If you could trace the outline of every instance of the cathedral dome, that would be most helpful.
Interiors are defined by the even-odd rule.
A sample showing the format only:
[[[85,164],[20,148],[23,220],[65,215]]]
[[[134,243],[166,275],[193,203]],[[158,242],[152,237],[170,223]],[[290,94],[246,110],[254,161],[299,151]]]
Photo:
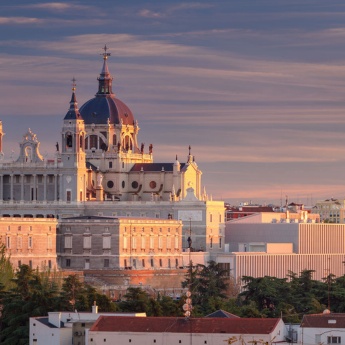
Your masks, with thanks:
[[[134,121],[133,115],[131,111],[125,103],[118,99],[113,94],[103,95],[99,95],[97,94],[94,98],[86,102],[79,110],[85,124],[108,124],[106,123],[115,124],[120,124],[121,122],[126,125],[128,124],[133,125]]]
[[[110,55],[107,51],[107,47],[105,45],[103,56],[103,67],[98,79],[99,84],[97,93],[95,97],[85,103],[79,110],[85,124],[116,124],[133,125],[135,121],[132,113],[128,106],[116,97],[112,90],[112,84],[113,78],[108,70],[107,60]]]

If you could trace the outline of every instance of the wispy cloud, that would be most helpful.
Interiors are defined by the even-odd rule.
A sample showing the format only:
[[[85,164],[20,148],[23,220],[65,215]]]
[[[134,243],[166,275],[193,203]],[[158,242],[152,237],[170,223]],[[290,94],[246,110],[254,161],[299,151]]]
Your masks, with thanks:
[[[186,3],[166,7],[160,6],[160,10],[155,9],[155,10],[150,9],[146,8],[139,11],[138,13],[140,17],[155,19],[170,17],[177,14],[174,12],[188,11],[192,10],[205,9],[213,7],[215,5],[210,4],[206,4],[195,2],[189,2],[191,3],[186,2]]]
[[[39,18],[29,17],[0,17],[0,25],[11,24],[17,24],[21,25],[32,24],[37,24],[45,22],[43,20]]]
[[[164,14],[150,10],[146,9],[143,9],[139,11],[139,15],[142,17],[149,18],[160,18],[164,17]]]
[[[17,7],[36,9],[42,9],[56,11],[64,11],[72,9],[80,10],[83,9],[88,9],[91,7],[89,6],[81,5],[73,3],[57,2],[48,2],[44,3],[39,3],[21,6]]]

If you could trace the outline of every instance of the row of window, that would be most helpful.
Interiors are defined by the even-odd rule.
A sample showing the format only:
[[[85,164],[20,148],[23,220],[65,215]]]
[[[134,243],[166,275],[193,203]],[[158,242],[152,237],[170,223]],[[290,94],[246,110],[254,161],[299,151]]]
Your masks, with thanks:
[[[149,242],[149,249],[154,249],[157,237],[151,236],[149,237],[149,241],[147,241],[147,237],[145,235],[137,236],[132,236],[132,241],[130,242],[130,237],[125,235],[123,238],[123,249],[128,249],[130,244],[132,249],[137,249],[137,245],[140,240],[140,249],[146,249],[147,242]],[[72,249],[73,245],[73,239],[72,234],[64,237],[64,249]],[[83,236],[83,249],[92,249],[92,235],[89,236]],[[111,236],[103,236],[102,241],[102,249],[111,249]],[[166,236],[166,248],[171,250],[172,246],[172,236]],[[163,236],[158,236],[158,248],[163,250]],[[174,236],[174,248],[177,249],[179,248],[179,236]]]
[[[6,226],[6,231],[12,231],[10,230],[16,231],[20,231],[24,230],[24,232],[26,227],[27,229],[27,230],[31,231],[33,230],[32,226],[24,226],[20,225],[20,226],[15,225],[17,226],[12,226],[12,228],[10,225]],[[51,233],[52,227],[50,226],[48,226],[48,231],[50,231]]]
[[[155,263],[153,258],[152,258],[148,260],[143,259],[134,259],[130,260],[124,259],[123,263],[125,268],[125,269],[132,268],[140,268],[138,267],[145,268],[146,264],[147,260],[149,264],[149,267],[153,268],[155,267]],[[103,267],[105,268],[109,268],[110,266],[110,259],[104,259],[103,262]],[[67,258],[65,262],[67,268],[72,267],[72,259],[68,258]],[[90,259],[85,259],[85,268],[88,269],[90,268]],[[174,262],[174,267],[177,268],[179,267],[179,259],[176,258]],[[163,260],[159,258],[158,263],[159,267],[163,267]],[[168,268],[172,268],[172,262],[170,258],[168,260]]]
[[[47,263],[45,260],[44,265],[47,264],[48,264],[48,268],[50,268],[51,270],[52,266],[52,261],[50,260],[49,259]],[[33,267],[32,259],[31,261],[30,259],[28,264],[30,268],[34,268]],[[18,266],[19,268],[22,264],[22,261],[20,260],[18,260]]]
[[[6,236],[6,248],[9,249],[23,249],[23,237],[21,236],[17,236],[15,240],[16,240],[16,245],[14,248],[13,238],[10,236]],[[27,242],[27,248],[29,249],[33,249],[34,244],[33,243],[33,237],[31,236],[29,236]],[[49,236],[47,238],[47,249],[52,249],[52,238],[53,237]]]

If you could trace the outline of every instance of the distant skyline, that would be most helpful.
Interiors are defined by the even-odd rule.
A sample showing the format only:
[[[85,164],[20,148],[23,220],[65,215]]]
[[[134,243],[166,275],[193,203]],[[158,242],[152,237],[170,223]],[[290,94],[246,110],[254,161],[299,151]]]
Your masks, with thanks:
[[[102,67],[102,47],[106,44],[111,54],[108,67],[114,78],[113,89],[117,96],[129,106],[140,125],[139,143],[153,144],[154,162],[173,162],[177,153],[180,162],[186,162],[189,144],[203,173],[203,185],[214,200],[224,200],[236,203],[247,201],[281,204],[288,194],[289,201],[310,203],[327,198],[345,198],[345,47],[345,3],[341,1],[306,0],[210,1],[183,2],[179,1],[106,1],[98,2],[87,0],[53,2],[18,0],[0,6],[0,115],[5,133],[3,145],[6,159],[17,156],[22,135],[30,128],[41,142],[40,153],[48,158],[54,152],[56,140],[60,142],[62,121],[68,109],[73,76],[77,81],[77,98],[79,107],[97,92],[97,77]]]

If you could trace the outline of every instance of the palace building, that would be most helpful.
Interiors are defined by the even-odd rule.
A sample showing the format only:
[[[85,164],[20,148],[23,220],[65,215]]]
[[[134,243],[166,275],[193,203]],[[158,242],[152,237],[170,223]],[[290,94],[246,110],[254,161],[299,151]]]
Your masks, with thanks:
[[[138,218],[174,220],[184,222],[179,234],[180,252],[191,250],[205,252],[224,252],[224,202],[214,201],[209,198],[201,182],[202,173],[195,160],[190,147],[186,162],[180,162],[177,156],[167,162],[154,162],[152,143],[147,147],[139,141],[138,135],[140,128],[137,120],[128,106],[118,98],[113,91],[113,78],[109,71],[108,62],[109,54],[105,45],[103,55],[103,66],[97,79],[98,83],[95,96],[78,108],[75,80],[73,81],[72,92],[67,113],[62,118],[61,141],[56,144],[56,151],[51,159],[43,157],[40,152],[40,143],[35,133],[30,128],[23,136],[18,157],[9,159],[2,154],[3,146],[7,144],[4,135],[6,124],[0,121],[0,218],[56,218],[60,225],[67,218],[89,217]],[[164,267],[169,267],[168,259],[162,258]],[[136,259],[137,266],[143,267],[143,261]],[[121,262],[118,268],[124,267],[124,258]],[[159,266],[159,259],[153,263]],[[192,242],[187,242],[188,237]]]

